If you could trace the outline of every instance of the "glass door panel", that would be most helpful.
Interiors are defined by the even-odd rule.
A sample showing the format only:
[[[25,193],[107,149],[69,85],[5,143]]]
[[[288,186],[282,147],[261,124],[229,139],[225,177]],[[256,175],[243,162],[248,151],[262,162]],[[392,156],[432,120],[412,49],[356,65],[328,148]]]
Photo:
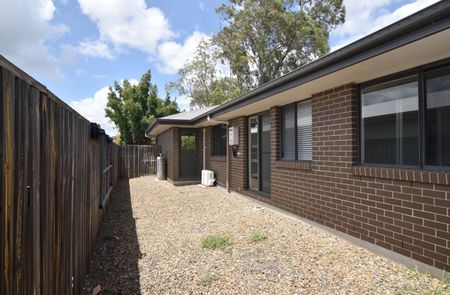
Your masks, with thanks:
[[[259,120],[258,116],[254,116],[249,118],[249,159],[249,188],[253,190],[259,190],[259,124]]]
[[[261,126],[260,131],[260,144],[259,148],[260,152],[260,159],[259,163],[260,167],[260,175],[261,179],[260,184],[260,190],[266,193],[270,194],[271,190],[271,164],[270,160],[271,154],[270,145],[271,121],[270,123],[271,118],[269,113],[265,113],[260,116],[260,122]]]

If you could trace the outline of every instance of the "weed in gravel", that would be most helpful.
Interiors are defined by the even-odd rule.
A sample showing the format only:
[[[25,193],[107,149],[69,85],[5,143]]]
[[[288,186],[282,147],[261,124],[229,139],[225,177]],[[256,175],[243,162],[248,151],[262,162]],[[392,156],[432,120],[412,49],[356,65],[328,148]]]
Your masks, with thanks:
[[[394,292],[395,295],[406,294],[413,294],[436,295],[446,295],[450,294],[450,283],[449,285],[450,280],[449,273],[444,271],[441,279],[438,283],[431,287],[428,281],[428,274],[418,271],[417,267],[412,269],[415,273],[416,279],[417,280],[411,281],[411,285],[406,285],[400,288],[397,288]]]
[[[432,295],[445,295],[450,293],[450,273],[444,271],[442,277],[442,278],[439,283],[435,287],[429,294]]]
[[[214,275],[208,274],[208,275],[201,279],[198,283],[198,285],[203,286],[201,287],[206,287],[210,286],[213,282],[217,280],[217,277]]]
[[[228,235],[211,235],[202,239],[202,248],[208,249],[210,250],[223,249],[228,246],[232,245],[232,241]]]
[[[266,235],[257,233],[255,234],[253,234],[253,236],[251,238],[252,241],[255,242],[260,242],[266,240],[268,237]]]

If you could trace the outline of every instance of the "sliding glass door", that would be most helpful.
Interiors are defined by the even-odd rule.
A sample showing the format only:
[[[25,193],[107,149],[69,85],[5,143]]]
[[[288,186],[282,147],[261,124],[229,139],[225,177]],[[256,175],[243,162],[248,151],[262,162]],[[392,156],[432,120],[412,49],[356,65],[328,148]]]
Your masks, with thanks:
[[[250,117],[248,122],[249,126],[248,125],[249,131],[249,164],[248,162],[249,170],[249,189],[254,190],[259,190],[259,117],[257,116]]]
[[[271,182],[270,177],[271,172],[270,169],[270,132],[271,128],[270,121],[270,113],[265,113],[253,116],[249,118],[248,123],[249,145],[249,155],[248,159],[249,175],[249,190],[261,191],[270,194],[270,187]]]

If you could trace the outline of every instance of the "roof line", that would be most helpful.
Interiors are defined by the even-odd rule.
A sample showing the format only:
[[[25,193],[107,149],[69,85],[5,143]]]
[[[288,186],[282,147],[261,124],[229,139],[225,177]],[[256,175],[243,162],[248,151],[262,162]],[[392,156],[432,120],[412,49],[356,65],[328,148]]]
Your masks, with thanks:
[[[191,119],[164,119],[164,117],[160,118],[156,118],[150,125],[145,132],[146,135],[149,132],[154,128],[159,125],[195,125],[195,124],[208,118],[210,112],[215,109],[213,109],[205,113],[199,115]]]
[[[410,43],[443,30],[450,28],[450,0],[443,0],[366,36],[310,63],[294,70],[280,77],[263,84],[237,98],[219,106],[193,119],[190,125],[208,117],[215,117],[241,107],[266,98],[300,85],[332,73],[357,63]],[[176,124],[180,121],[173,122],[163,121],[156,119],[149,127],[146,132],[147,133],[155,127],[160,122],[166,124]]]
[[[417,32],[415,40],[422,38],[450,27],[450,22],[441,20],[450,17],[450,0],[444,0],[428,7],[396,22],[348,45],[291,72],[285,75],[265,83],[236,99],[226,103],[211,111],[209,114],[215,116],[225,113],[230,109],[236,109],[235,105],[245,105],[250,104],[245,102],[264,93],[270,94],[256,100],[259,100],[302,84],[346,67],[350,65],[368,58],[366,55],[364,59],[357,60],[356,54],[360,55],[368,50],[387,43],[403,36],[412,37],[406,35]],[[273,90],[288,83],[292,83],[287,89]],[[388,51],[400,46],[402,46],[393,42],[393,48],[386,48],[384,52]],[[314,76],[310,79],[298,80],[309,75]],[[381,54],[380,52],[375,52],[374,56]],[[329,68],[333,68],[328,72],[324,71]],[[412,40],[408,40],[406,44],[412,42]],[[300,83],[293,83],[296,79]],[[343,63],[347,60],[347,64]]]

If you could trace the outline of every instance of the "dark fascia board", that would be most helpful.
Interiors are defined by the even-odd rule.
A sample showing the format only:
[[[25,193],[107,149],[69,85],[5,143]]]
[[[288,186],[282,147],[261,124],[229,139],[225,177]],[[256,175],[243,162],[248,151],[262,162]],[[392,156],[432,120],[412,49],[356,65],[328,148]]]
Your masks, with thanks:
[[[354,42],[321,58],[295,70],[279,78],[270,81],[236,99],[222,105],[191,120],[170,120],[158,119],[154,120],[147,130],[146,134],[159,124],[170,125],[194,125],[200,121],[210,117],[212,118],[250,104],[264,99],[324,76],[405,45],[444,30],[450,28],[450,0],[444,0],[429,7]]]
[[[220,115],[261,100],[308,82],[332,73],[397,48],[444,30],[450,28],[450,0],[444,0],[399,21],[369,35],[342,48],[281,77],[270,81],[234,100],[220,106],[206,114],[212,117],[216,117]]]

